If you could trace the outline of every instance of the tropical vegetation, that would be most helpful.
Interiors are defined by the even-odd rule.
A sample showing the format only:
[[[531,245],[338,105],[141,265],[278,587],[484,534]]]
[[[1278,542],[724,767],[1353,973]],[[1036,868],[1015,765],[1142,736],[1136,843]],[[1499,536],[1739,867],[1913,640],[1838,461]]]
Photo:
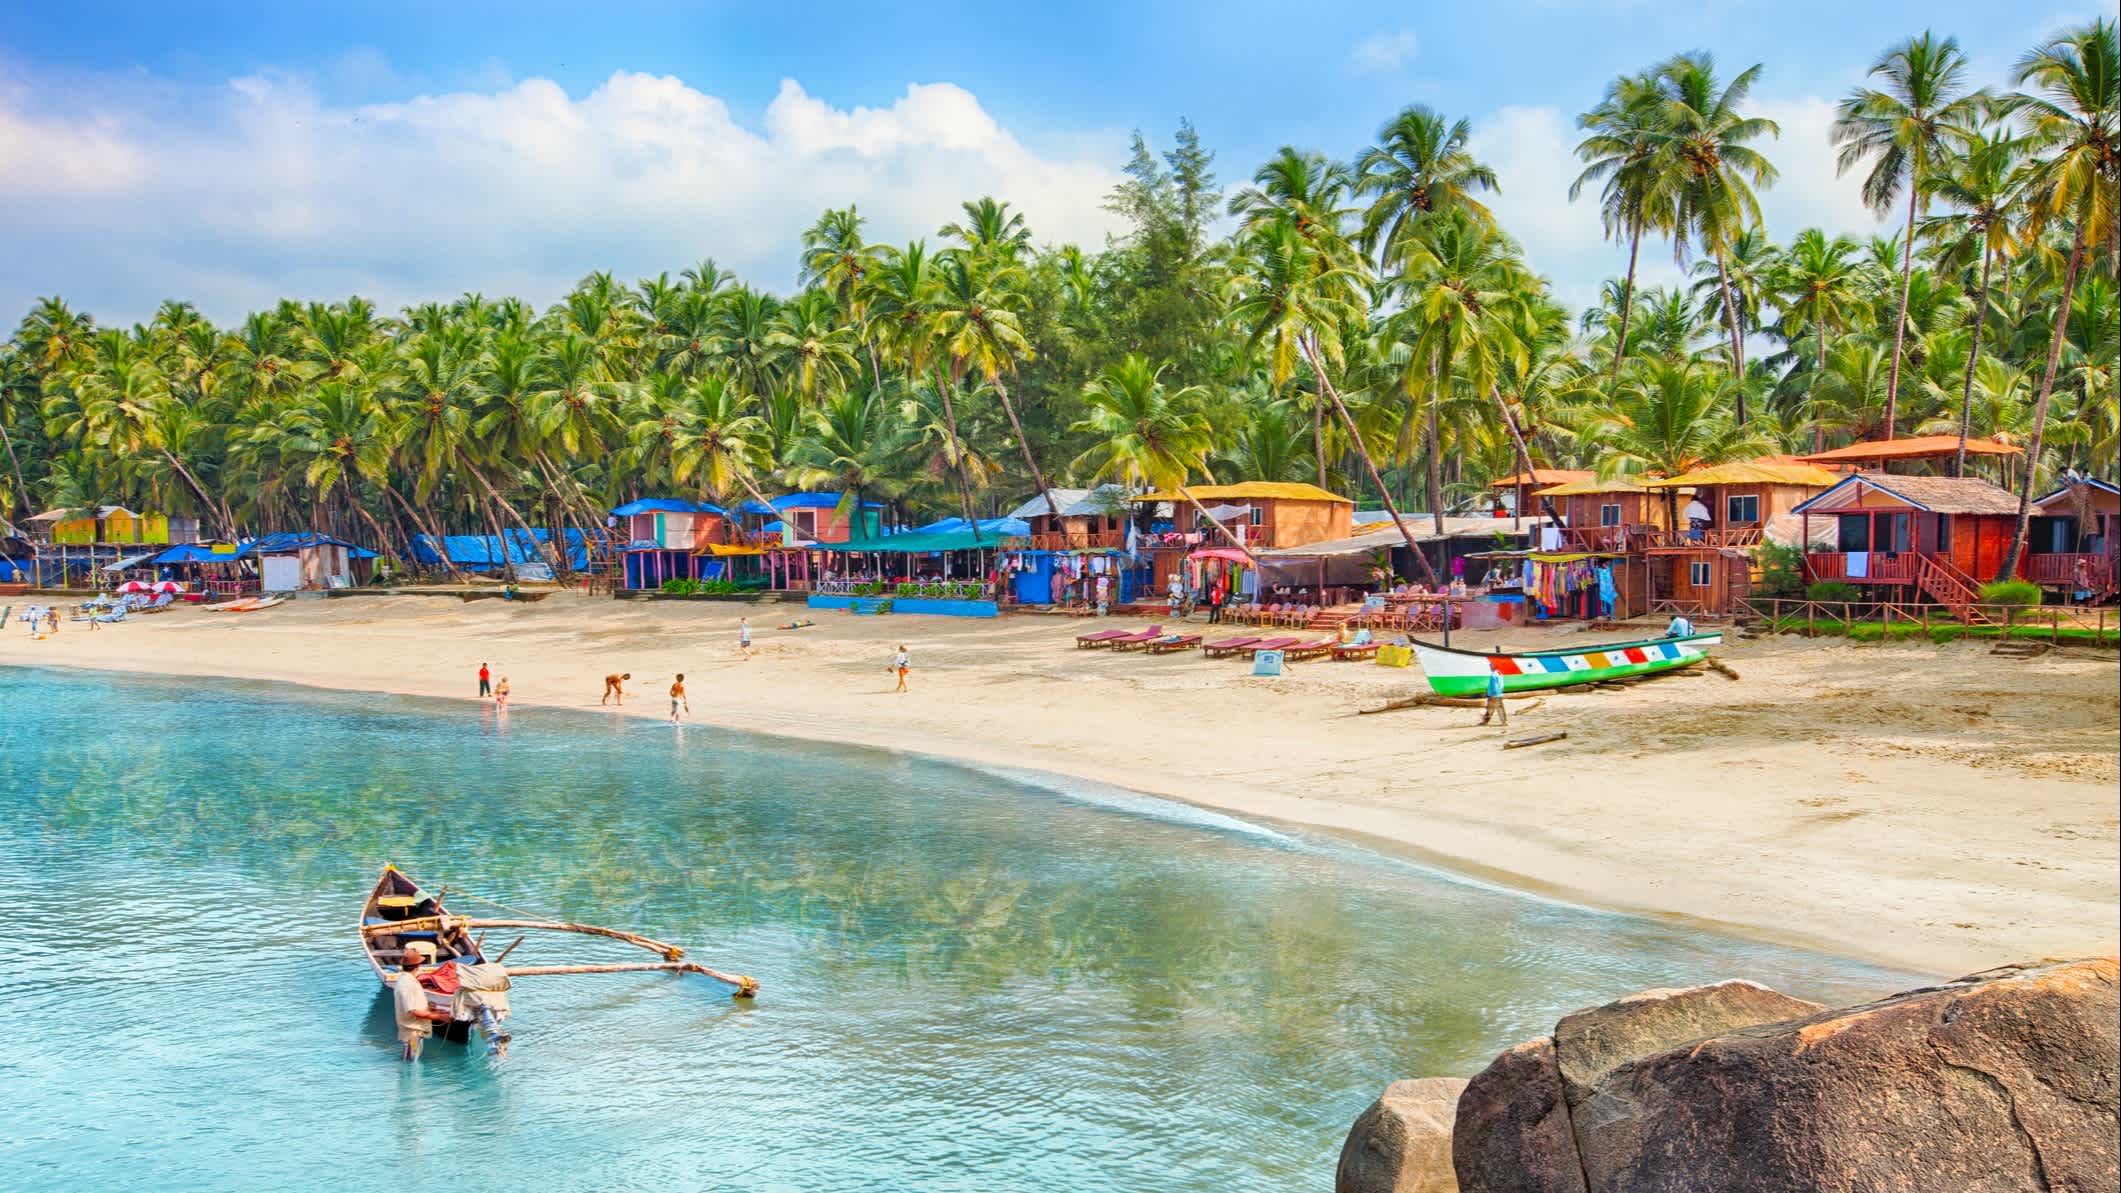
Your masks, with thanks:
[[[2027,451],[2002,481],[2029,496],[2069,470],[2113,475],[2121,429],[2115,380],[2121,319],[2121,55],[2110,19],[2046,39],[1982,88],[1955,39],[1925,32],[1885,50],[1837,111],[1838,164],[1888,224],[1866,243],[1816,228],[1766,228],[1759,196],[1777,183],[1777,127],[1750,100],[1765,68],[1683,53],[1618,78],[1584,114],[1574,195],[1595,202],[1616,252],[1616,277],[1587,311],[1567,309],[1496,214],[1497,173],[1477,158],[1469,122],[1410,105],[1347,159],[1287,146],[1227,194],[1190,123],[1159,153],[1137,133],[1124,180],[1108,198],[1126,230],[1101,246],[1045,245],[1006,198],[976,197],[929,239],[875,244],[856,205],[825,212],[803,238],[797,292],[783,296],[735,278],[711,260],[632,283],[598,271],[549,308],[473,293],[384,313],[365,300],[287,302],[221,327],[178,298],[133,327],[105,326],[56,295],[36,303],[0,351],[0,510],[123,504],[196,517],[216,537],[290,528],[328,529],[405,558],[414,535],[597,526],[610,506],[637,496],[696,496],[732,503],[798,487],[883,502],[904,518],[992,516],[1063,480],[1174,488],[1237,479],[1315,482],[1377,507],[1435,515],[1475,500],[1492,479],[1537,465],[1665,475],[1702,464],[1916,433],[2003,439]],[[1642,285],[1645,244],[1684,269],[1679,285]]]

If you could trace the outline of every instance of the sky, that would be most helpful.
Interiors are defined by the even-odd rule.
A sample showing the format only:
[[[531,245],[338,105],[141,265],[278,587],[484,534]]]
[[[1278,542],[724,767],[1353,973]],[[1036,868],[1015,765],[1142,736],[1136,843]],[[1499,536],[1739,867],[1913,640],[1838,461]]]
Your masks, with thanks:
[[[1780,240],[1809,225],[1864,237],[1880,226],[1832,163],[1831,109],[1884,49],[1926,27],[1961,38],[1979,85],[2007,86],[2010,62],[2044,37],[2107,11],[2105,0],[1869,5],[1811,0],[1492,0],[1472,5],[1075,2],[1067,5],[430,3],[20,5],[0,26],[0,329],[53,293],[111,325],[148,319],[163,298],[185,298],[224,324],[279,301],[368,296],[386,310],[473,292],[550,304],[592,269],[631,279],[684,271],[707,258],[768,290],[793,288],[800,234],[825,208],[856,204],[875,242],[932,237],[964,200],[991,193],[1025,212],[1037,241],[1099,247],[1118,226],[1103,206],[1137,129],[1161,147],[1182,116],[1197,126],[1224,187],[1239,185],[1282,144],[1351,158],[1400,107],[1417,102],[1473,121],[1475,154],[1498,170],[1502,193],[1490,204],[1567,304],[1583,307],[1625,261],[1603,237],[1591,199],[1570,203],[1577,119],[1613,77],[1680,51],[1710,50],[1728,73],[1763,63],[1754,105],[1783,129],[1768,151],[1782,177],[1763,197],[1768,233]],[[1669,248],[1645,246],[1646,281],[1672,278]]]

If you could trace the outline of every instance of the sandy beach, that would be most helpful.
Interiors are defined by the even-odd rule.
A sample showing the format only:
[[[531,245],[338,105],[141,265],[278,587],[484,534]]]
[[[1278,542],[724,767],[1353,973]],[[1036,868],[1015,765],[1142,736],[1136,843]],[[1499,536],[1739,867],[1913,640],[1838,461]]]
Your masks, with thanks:
[[[73,622],[42,643],[11,624],[0,638],[0,662],[277,681],[473,701],[481,661],[511,682],[513,703],[663,717],[671,674],[685,671],[695,721],[1073,775],[1234,812],[1348,834],[1461,871],[1606,907],[1707,921],[1751,934],[1946,977],[2025,958],[2114,952],[2117,942],[2117,783],[2121,783],[2121,708],[2114,655],[2067,649],[2028,661],[1992,657],[1982,643],[1867,645],[1795,638],[1733,640],[1719,653],[1743,678],[1696,674],[1608,692],[1513,702],[1512,736],[1567,730],[1568,740],[1505,752],[1502,734],[1465,709],[1423,708],[1363,717],[1357,710],[1424,689],[1418,671],[1333,662],[1296,664],[1281,678],[1253,678],[1240,662],[1075,650],[1071,639],[1085,629],[1136,624],[1026,615],[986,621],[930,617],[859,617],[786,605],[614,601],[559,593],[533,604],[407,596],[295,601],[256,616],[181,610],[95,630]],[[1566,629],[1478,634],[1476,641],[1523,649],[1563,639]],[[597,705],[603,675],[634,674],[625,709]],[[911,693],[895,696],[887,664],[900,641],[912,655]],[[747,660],[736,650],[738,616],[750,614],[757,651]],[[773,627],[800,616],[818,624],[790,632]]]

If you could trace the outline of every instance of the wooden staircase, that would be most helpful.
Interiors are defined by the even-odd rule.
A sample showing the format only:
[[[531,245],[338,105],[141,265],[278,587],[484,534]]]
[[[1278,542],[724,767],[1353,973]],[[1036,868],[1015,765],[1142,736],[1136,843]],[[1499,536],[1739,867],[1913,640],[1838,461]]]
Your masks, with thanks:
[[[1327,608],[1322,608],[1313,613],[1303,629],[1314,632],[1324,631],[1337,632],[1341,626],[1361,614],[1362,605],[1344,605]]]
[[[1943,558],[1926,554],[1917,556],[1916,580],[1922,591],[1932,599],[1950,609],[1955,618],[1966,625],[1985,625],[1993,623],[1976,607],[1980,599],[1979,584]]]

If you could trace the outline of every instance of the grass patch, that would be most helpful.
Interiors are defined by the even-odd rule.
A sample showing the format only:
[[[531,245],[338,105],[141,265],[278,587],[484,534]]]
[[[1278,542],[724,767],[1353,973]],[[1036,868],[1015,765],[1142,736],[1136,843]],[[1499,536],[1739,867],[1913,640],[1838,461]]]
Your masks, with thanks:
[[[1841,636],[1857,642],[1900,642],[1925,639],[1938,644],[1964,639],[2009,639],[2054,642],[2109,647],[2121,646],[2121,628],[2109,628],[2102,632],[2094,627],[2022,625],[2007,628],[1997,625],[1933,624],[1926,629],[1918,623],[1865,620],[1848,621],[1786,617],[1763,622],[1768,631],[1779,633],[1810,633],[1816,636]]]

